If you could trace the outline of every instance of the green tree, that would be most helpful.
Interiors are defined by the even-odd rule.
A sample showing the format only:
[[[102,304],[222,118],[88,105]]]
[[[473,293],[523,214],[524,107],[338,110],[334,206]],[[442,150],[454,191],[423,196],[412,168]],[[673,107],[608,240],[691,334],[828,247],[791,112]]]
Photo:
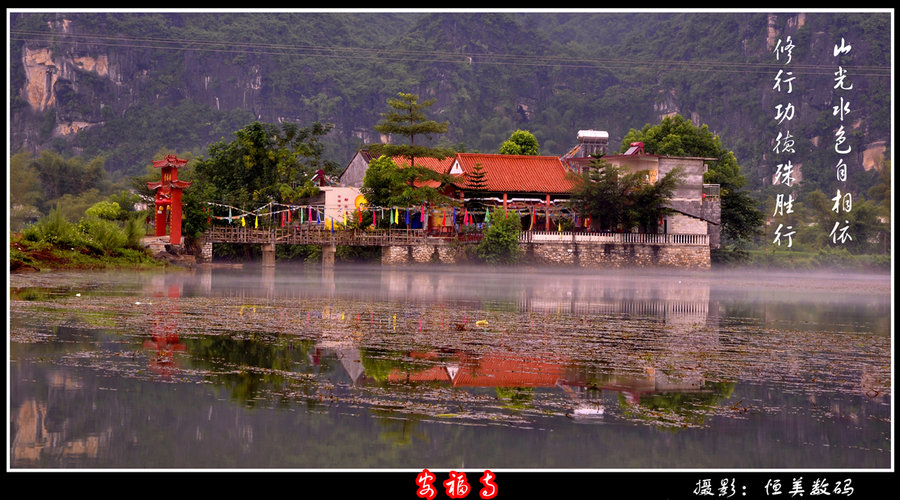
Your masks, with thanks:
[[[392,110],[382,113],[383,121],[374,127],[376,131],[389,136],[401,136],[408,139],[408,144],[370,144],[366,148],[375,155],[385,155],[389,157],[403,156],[407,159],[410,167],[417,168],[416,158],[428,157],[439,159],[443,159],[454,154],[449,149],[429,146],[416,143],[416,139],[423,136],[430,141],[435,135],[447,133],[449,122],[440,123],[427,119],[424,110],[436,103],[435,99],[426,100],[420,103],[418,96],[414,94],[400,92],[397,97],[386,100]]]
[[[512,155],[538,155],[539,151],[539,144],[537,139],[531,132],[523,130],[516,130],[507,140],[502,143],[499,149],[499,154]]]
[[[492,219],[491,223],[484,232],[483,237],[476,248],[476,253],[481,260],[489,264],[511,264],[520,261],[522,251],[518,240],[521,229],[521,221],[516,211],[498,210],[492,214]]]
[[[296,124],[288,122],[278,125],[253,122],[234,133],[235,139],[228,143],[220,141],[210,146],[208,157],[199,159],[193,167],[196,182],[188,191],[203,195],[204,200],[226,204],[249,210],[255,210],[269,202],[296,203],[315,195],[320,191],[311,180],[317,170],[323,170],[326,174],[335,171],[334,165],[324,160],[321,138],[331,130],[330,126],[317,123],[307,128],[299,128]]]
[[[671,211],[664,205],[683,178],[683,171],[679,168],[674,169],[663,176],[654,183],[647,182],[649,171],[645,170],[631,172],[606,160],[595,158],[591,163],[591,167],[579,176],[574,176],[575,186],[569,204],[581,217],[590,217],[601,230],[615,230],[620,228],[627,231],[636,227],[643,232],[657,232],[659,218]]]
[[[369,163],[362,184],[361,191],[371,207],[401,207],[420,206],[424,204],[439,205],[452,203],[451,199],[441,193],[439,189],[422,181],[439,179],[441,176],[427,168],[417,169],[406,167],[400,168],[392,158],[383,155]]]
[[[883,161],[883,157],[879,163],[881,168],[876,167],[879,172],[878,178],[876,184],[871,187],[867,192],[868,200],[880,207],[881,215],[889,216],[891,212],[891,195],[892,191],[891,178],[891,161]]]
[[[643,182],[632,194],[633,201],[630,205],[632,214],[628,219],[633,224],[638,226],[641,232],[654,233],[658,231],[660,218],[673,212],[664,203],[672,197],[675,190],[683,180],[683,169],[679,167],[668,172],[654,183]],[[638,172],[642,177],[650,173],[645,171]]]
[[[9,179],[14,181],[9,183],[9,216],[10,230],[17,231],[30,222],[34,222],[39,219],[41,214],[38,208],[42,195],[42,191],[39,176],[31,160],[32,156],[28,153],[23,152],[11,156],[9,164]]]
[[[760,234],[764,218],[758,204],[743,188],[745,181],[734,153],[723,146],[719,137],[711,133],[707,125],[699,127],[679,115],[664,118],[658,125],[647,124],[639,131],[632,128],[622,140],[622,152],[633,142],[643,142],[645,153],[675,156],[690,156],[719,158],[704,174],[704,183],[720,184],[721,200],[721,223],[723,242],[743,246],[752,238]]]
[[[370,205],[386,207],[399,206],[405,207],[426,204],[448,204],[452,201],[440,192],[439,187],[434,187],[432,181],[442,184],[450,180],[444,175],[417,163],[415,159],[428,158],[443,159],[453,154],[450,149],[419,144],[415,141],[423,135],[430,140],[437,134],[444,134],[448,128],[448,122],[439,123],[427,119],[424,110],[434,104],[434,99],[419,102],[418,95],[400,92],[398,97],[386,100],[392,110],[381,114],[384,120],[374,127],[376,131],[392,136],[402,136],[408,139],[407,144],[369,144],[366,149],[380,157],[370,163],[363,180],[362,191]],[[395,156],[405,158],[408,164],[401,167],[394,160]]]
[[[97,203],[96,203],[90,207],[85,211],[85,216],[90,217],[94,217],[110,221],[118,220],[122,212],[122,209],[118,203],[110,201],[102,201]]]
[[[595,158],[591,163],[591,167],[579,176],[574,177],[575,185],[569,203],[570,207],[582,217],[591,217],[593,226],[598,227],[602,230],[616,230],[619,226],[626,227],[633,219],[632,210],[634,201],[632,195],[639,187],[642,180],[636,173],[629,173],[624,169],[605,160]]]
[[[486,174],[481,163],[476,163],[471,174],[466,176],[465,187],[465,192],[467,199],[464,204],[468,210],[477,213],[485,209],[486,205],[484,201],[487,191],[487,183]]]

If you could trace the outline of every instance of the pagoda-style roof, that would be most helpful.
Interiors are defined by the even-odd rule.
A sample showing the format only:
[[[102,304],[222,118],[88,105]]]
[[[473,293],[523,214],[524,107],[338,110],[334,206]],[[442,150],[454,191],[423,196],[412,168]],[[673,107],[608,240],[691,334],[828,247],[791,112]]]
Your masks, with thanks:
[[[169,166],[177,168],[183,166],[189,161],[185,159],[180,159],[173,155],[166,155],[163,160],[158,160],[151,162],[155,168],[160,168],[164,167]]]
[[[148,188],[152,191],[156,190],[162,187],[165,188],[161,191],[167,192],[173,188],[180,189],[184,189],[188,187],[192,184],[192,181],[186,181],[177,179],[170,181],[162,182],[164,181],[147,182]]]

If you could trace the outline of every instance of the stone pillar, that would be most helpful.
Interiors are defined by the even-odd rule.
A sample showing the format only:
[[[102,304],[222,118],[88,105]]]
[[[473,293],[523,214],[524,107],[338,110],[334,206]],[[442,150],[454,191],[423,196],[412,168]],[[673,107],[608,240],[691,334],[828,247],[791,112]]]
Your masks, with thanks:
[[[336,247],[334,244],[327,244],[322,246],[322,264],[323,268],[327,267],[330,268],[334,266],[335,259]]]
[[[266,243],[262,245],[262,263],[263,267],[275,267],[275,243]]]
[[[261,282],[263,287],[266,291],[267,298],[274,299],[275,295],[275,266],[274,265],[270,266],[263,266],[261,270]]]
[[[213,254],[213,243],[209,241],[203,241],[201,244],[201,249],[200,260],[203,262],[211,262]]]
[[[410,247],[406,246],[384,246],[382,249],[382,265],[388,265],[407,264],[410,260]]]

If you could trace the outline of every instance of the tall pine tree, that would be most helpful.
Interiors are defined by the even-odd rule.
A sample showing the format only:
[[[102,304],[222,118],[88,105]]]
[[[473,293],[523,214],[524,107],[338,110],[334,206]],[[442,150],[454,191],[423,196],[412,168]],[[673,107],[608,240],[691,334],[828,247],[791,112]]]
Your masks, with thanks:
[[[434,104],[434,99],[419,102],[417,94],[399,93],[397,98],[386,100],[392,110],[381,114],[384,120],[375,126],[375,130],[389,136],[402,136],[408,138],[408,144],[367,144],[368,151],[376,156],[384,157],[370,163],[363,181],[363,192],[370,204],[389,206],[410,206],[425,203],[436,205],[451,203],[450,199],[440,193],[439,188],[429,186],[426,181],[450,182],[449,178],[416,162],[417,158],[433,158],[441,160],[453,154],[450,149],[426,146],[415,141],[423,136],[430,141],[434,135],[445,133],[448,127],[448,122],[440,123],[427,119],[423,110]],[[398,166],[394,161],[395,156],[406,158],[408,165]]]
[[[486,207],[485,199],[487,192],[487,183],[486,174],[481,163],[476,163],[472,173],[466,176],[465,189],[466,198],[465,205],[468,210],[476,214],[480,214]]]
[[[391,106],[392,110],[381,114],[384,120],[373,128],[377,131],[390,136],[402,136],[408,138],[408,144],[371,144],[367,146],[368,150],[377,156],[383,155],[390,157],[401,156],[407,158],[410,166],[416,168],[416,158],[427,157],[441,159],[451,156],[453,152],[446,148],[432,147],[416,143],[416,139],[423,136],[430,141],[434,135],[446,133],[448,126],[448,122],[439,123],[435,121],[427,119],[423,110],[433,105],[436,99],[427,100],[420,103],[417,95],[400,92],[397,98],[388,99],[387,103]]]

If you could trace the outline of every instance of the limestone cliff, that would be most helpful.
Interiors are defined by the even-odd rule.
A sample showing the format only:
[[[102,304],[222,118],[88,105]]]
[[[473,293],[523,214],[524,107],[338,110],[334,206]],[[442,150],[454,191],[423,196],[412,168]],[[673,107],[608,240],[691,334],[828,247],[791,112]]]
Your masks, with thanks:
[[[414,16],[289,14],[262,16],[163,13],[143,16],[122,14],[16,14],[11,17],[10,71],[11,149],[70,148],[70,154],[106,154],[111,168],[136,175],[160,148],[203,152],[209,145],[255,119],[273,123],[289,119],[305,126],[316,120],[336,124],[328,144],[328,158],[344,166],[360,145],[381,140],[373,128],[387,109],[386,100],[402,90],[438,100],[430,116],[451,122],[445,142],[464,145],[470,151],[494,152],[515,129],[531,130],[539,139],[543,154],[562,154],[573,145],[578,129],[607,129],[614,150],[627,131],[677,113],[698,124],[708,124],[736,154],[751,186],[765,187],[774,171],[772,112],[780,96],[772,90],[774,46],[789,35],[797,46],[797,165],[803,178],[815,182],[828,168],[834,62],[829,49],[841,32],[853,36],[854,115],[847,125],[854,146],[850,169],[864,173],[880,167],[890,150],[890,49],[884,19],[861,15],[778,13],[770,14],[633,14],[628,16],[419,14]]]

